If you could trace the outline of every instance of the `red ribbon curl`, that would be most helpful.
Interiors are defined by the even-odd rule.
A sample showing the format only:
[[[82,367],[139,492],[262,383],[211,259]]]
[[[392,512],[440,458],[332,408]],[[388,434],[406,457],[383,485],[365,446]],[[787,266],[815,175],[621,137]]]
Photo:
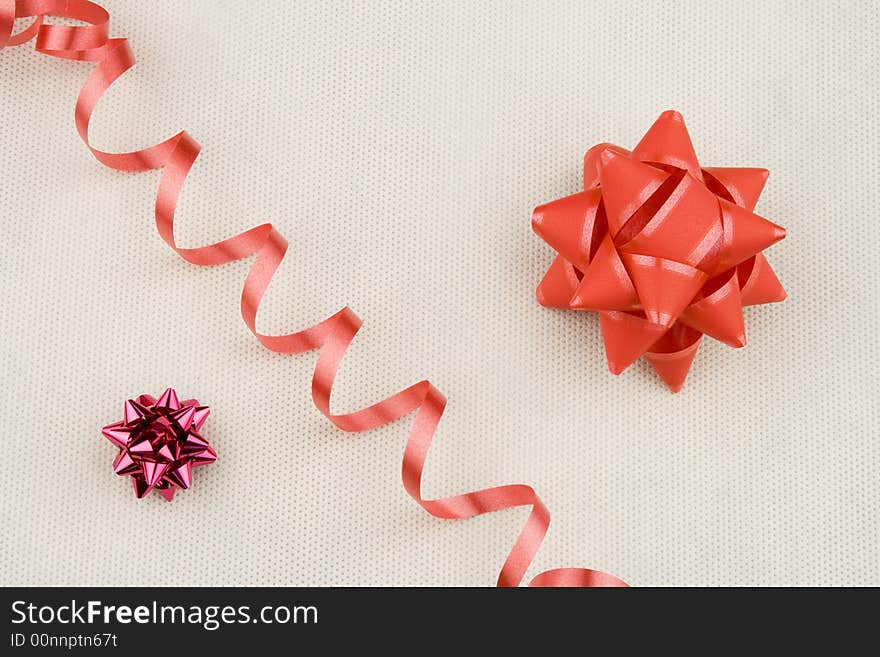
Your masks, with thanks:
[[[420,485],[426,457],[446,403],[444,395],[425,379],[367,408],[350,413],[334,415],[329,408],[334,379],[341,360],[360,327],[361,319],[347,307],[308,329],[285,335],[265,335],[256,330],[256,316],[260,302],[288,247],[286,239],[270,224],[261,224],[225,240],[199,248],[180,248],[174,240],[174,214],[184,182],[200,151],[200,145],[184,131],[154,146],[128,153],[108,153],[92,147],[87,133],[92,113],[102,94],[136,62],[126,39],[108,37],[109,13],[102,7],[86,0],[0,0],[0,47],[23,44],[36,36],[36,51],[60,58],[98,62],[79,93],[75,108],[75,124],[80,137],[98,161],[113,169],[125,171],[162,170],[155,206],[156,227],[163,240],[186,261],[201,266],[219,265],[256,255],[241,294],[241,313],[247,327],[268,350],[288,354],[320,350],[311,385],[314,404],[335,425],[346,432],[361,432],[384,425],[412,412],[416,412],[404,453],[402,469],[403,484],[409,495],[433,516],[448,519],[462,519],[520,506],[531,506],[531,512],[498,576],[498,586],[519,586],[546,534],[550,520],[548,511],[532,487],[519,484],[500,486],[434,500],[422,498]],[[542,572],[531,581],[530,586],[627,586],[622,580],[603,572],[587,569],[564,568]],[[45,25],[41,19],[47,15],[77,20],[88,24],[83,26]],[[20,33],[12,35],[14,19],[35,16],[35,21]]]

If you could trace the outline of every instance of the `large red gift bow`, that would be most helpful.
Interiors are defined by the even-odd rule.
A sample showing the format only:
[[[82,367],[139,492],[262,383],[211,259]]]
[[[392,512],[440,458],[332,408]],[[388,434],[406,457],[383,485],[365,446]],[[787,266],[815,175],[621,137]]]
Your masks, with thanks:
[[[762,251],[785,237],[786,230],[753,212],[769,172],[758,168],[702,168],[681,115],[672,110],[662,113],[632,151],[604,142],[593,147],[585,154],[583,191],[536,207],[532,219],[533,230],[559,253],[537,288],[537,300],[544,306],[598,312],[609,370],[618,375],[643,355],[671,391],[681,391],[704,334],[736,348],[745,346],[744,306],[780,302],[787,296]]]
[[[25,43],[36,35],[36,50],[55,57],[98,62],[79,93],[75,109],[76,127],[83,142],[100,162],[111,168],[126,171],[163,170],[156,201],[156,225],[161,238],[185,260],[200,266],[213,266],[256,255],[241,295],[241,314],[248,328],[267,349],[282,353],[298,353],[320,349],[312,383],[314,405],[332,422],[343,431],[359,432],[382,426],[411,412],[417,411],[403,456],[402,477],[406,491],[431,515],[447,519],[463,519],[518,506],[531,506],[531,512],[498,576],[498,586],[519,586],[549,528],[550,515],[532,487],[518,484],[495,487],[435,500],[424,499],[419,488],[427,453],[445,407],[445,398],[427,379],[367,408],[347,414],[333,414],[330,410],[330,396],[337,369],[362,320],[347,307],[312,327],[289,335],[271,336],[256,331],[256,314],[261,300],[288,247],[285,238],[270,224],[263,224],[210,246],[189,249],[176,246],[173,228],[176,205],[187,176],[201,147],[184,131],[155,146],[128,153],[107,153],[90,146],[88,135],[90,117],[100,97],[135,61],[126,39],[108,37],[109,14],[104,8],[86,0],[0,0],[0,48]],[[530,586],[627,586],[623,581],[612,575],[590,569],[564,568],[541,572],[530,582]],[[48,15],[86,22],[84,26],[44,25],[41,17]],[[13,36],[14,19],[35,16],[33,24]]]

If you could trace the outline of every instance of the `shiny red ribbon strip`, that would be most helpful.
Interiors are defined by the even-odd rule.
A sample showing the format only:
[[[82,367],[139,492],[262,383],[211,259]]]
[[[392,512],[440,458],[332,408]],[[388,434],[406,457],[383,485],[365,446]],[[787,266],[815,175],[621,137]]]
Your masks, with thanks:
[[[88,136],[89,121],[97,102],[110,85],[136,62],[126,39],[108,37],[109,13],[102,7],[86,0],[0,0],[0,47],[25,43],[36,35],[36,50],[47,55],[68,59],[98,62],[79,93],[75,108],[75,123],[82,141],[102,164],[119,171],[163,170],[156,201],[156,225],[161,238],[185,260],[199,266],[214,266],[256,255],[241,294],[241,314],[248,328],[266,348],[279,353],[301,353],[316,349],[320,350],[312,382],[313,403],[331,422],[344,431],[361,432],[384,425],[412,412],[416,413],[404,453],[402,471],[403,484],[409,495],[433,516],[448,519],[462,519],[520,506],[531,506],[531,512],[498,576],[498,586],[519,586],[546,534],[550,520],[549,512],[532,487],[520,484],[500,486],[434,500],[422,498],[420,487],[426,456],[447,402],[441,392],[425,379],[367,408],[347,414],[333,414],[330,409],[330,398],[334,379],[341,360],[360,327],[361,319],[347,307],[317,324],[299,332],[277,336],[261,334],[256,330],[256,316],[260,302],[287,249],[287,240],[270,224],[259,225],[218,243],[198,248],[178,248],[174,238],[174,215],[180,193],[201,146],[184,131],[152,147],[128,153],[106,153],[91,146]],[[542,572],[531,581],[530,586],[627,586],[623,581],[607,573],[586,569],[564,568]],[[45,25],[41,20],[46,14],[85,22],[84,26]],[[12,35],[15,18],[36,17],[33,23],[20,33]]]

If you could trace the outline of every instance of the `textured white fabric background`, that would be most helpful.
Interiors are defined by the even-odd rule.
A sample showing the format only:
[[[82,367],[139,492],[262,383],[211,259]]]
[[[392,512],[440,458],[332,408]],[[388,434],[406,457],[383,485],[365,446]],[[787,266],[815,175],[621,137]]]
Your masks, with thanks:
[[[550,566],[590,566],[611,572],[634,584],[880,584],[880,444],[878,436],[878,136],[878,4],[873,2],[361,2],[104,2],[113,17],[112,34],[129,36],[140,63],[104,96],[91,131],[97,146],[115,151],[143,147],[185,127],[205,146],[182,197],[177,234],[184,245],[204,244],[270,219],[293,246],[263,305],[258,325],[275,333],[307,326],[349,303],[367,322],[343,364],[333,404],[339,410],[359,408],[427,375],[451,400],[425,472],[425,493],[440,496],[511,481],[535,484],[554,517],[531,575]],[[355,437],[334,429],[312,406],[308,387],[316,354],[285,358],[261,349],[238,318],[238,296],[249,262],[207,270],[186,265],[161,243],[153,227],[152,208],[158,173],[124,175],[96,164],[74,133],[72,103],[91,66],[35,54],[32,45],[0,52],[0,232],[2,429],[0,583],[11,584],[490,585],[527,514],[523,508],[459,523],[431,519],[406,496],[398,479],[408,420]],[[673,397],[642,362],[618,378],[607,372],[596,318],[538,307],[532,292],[553,254],[529,229],[534,205],[579,190],[582,153],[603,140],[631,147],[663,109],[682,111],[704,165],[768,167],[772,173],[757,211],[788,229],[788,238],[767,253],[790,296],[786,303],[747,310],[748,346],[741,351],[705,341],[684,392]],[[196,472],[196,487],[167,504],[157,495],[138,503],[127,481],[109,470],[115,449],[100,436],[100,427],[119,418],[123,399],[170,385],[214,407],[206,430],[221,460]]]

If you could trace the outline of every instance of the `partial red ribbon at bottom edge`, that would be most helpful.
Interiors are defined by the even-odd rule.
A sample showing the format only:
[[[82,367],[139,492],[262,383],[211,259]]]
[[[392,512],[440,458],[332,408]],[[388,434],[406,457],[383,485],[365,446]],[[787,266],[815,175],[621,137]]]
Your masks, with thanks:
[[[82,141],[102,164],[119,171],[163,170],[156,198],[156,227],[162,239],[186,261],[201,266],[219,265],[256,255],[241,294],[241,313],[247,327],[267,349],[284,354],[320,350],[312,381],[312,394],[315,405],[336,427],[349,432],[360,432],[379,427],[415,411],[415,416],[403,456],[402,481],[408,494],[432,516],[447,519],[462,519],[520,506],[531,506],[531,511],[496,580],[499,586],[519,586],[549,529],[550,514],[532,487],[520,484],[500,486],[434,500],[421,497],[421,480],[427,454],[446,405],[445,396],[425,379],[367,408],[344,414],[333,414],[329,406],[334,378],[345,352],[361,326],[361,319],[347,307],[321,322],[302,331],[280,336],[265,335],[256,330],[256,316],[260,302],[288,247],[285,238],[270,224],[259,225],[218,243],[198,248],[180,248],[174,240],[174,217],[177,203],[187,176],[201,148],[185,131],[151,147],[127,153],[107,153],[94,148],[89,142],[88,131],[91,115],[102,94],[136,62],[125,38],[108,38],[109,13],[102,7],[86,0],[0,0],[0,47],[25,43],[36,35],[36,50],[55,57],[98,62],[79,93],[75,108],[75,123]],[[627,586],[617,577],[591,569],[563,568],[542,572],[531,581],[530,586],[576,587]],[[42,19],[46,14],[85,22],[84,26],[44,25]],[[35,17],[35,21],[21,33],[12,35],[15,18]]]

